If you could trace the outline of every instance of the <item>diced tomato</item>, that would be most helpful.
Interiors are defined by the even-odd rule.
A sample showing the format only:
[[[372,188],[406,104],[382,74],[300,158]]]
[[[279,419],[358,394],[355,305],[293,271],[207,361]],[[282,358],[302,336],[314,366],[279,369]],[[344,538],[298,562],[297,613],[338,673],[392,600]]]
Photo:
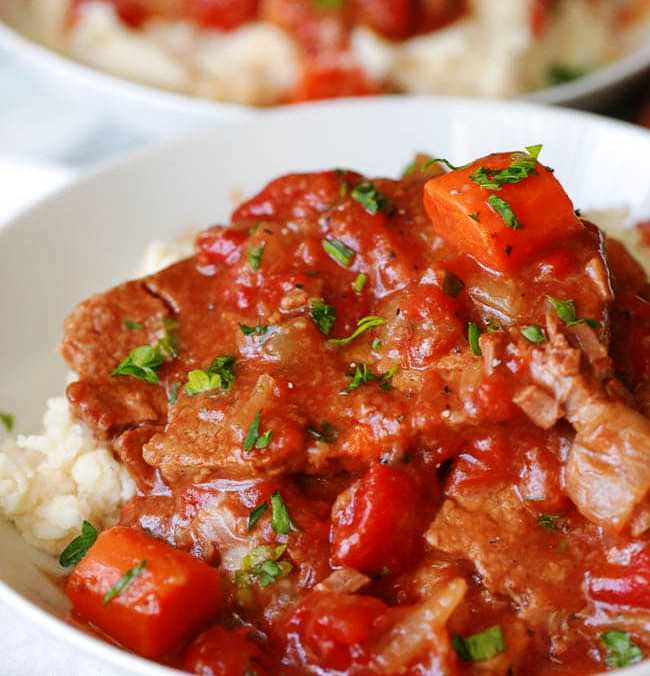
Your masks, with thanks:
[[[384,627],[387,621],[386,613],[388,609],[382,601],[373,597],[329,592],[311,592],[304,599],[288,621],[286,634],[288,645],[288,656],[292,662],[307,666],[317,666],[322,669],[346,672],[354,665],[359,666],[367,663],[369,658],[368,645],[370,638]]]
[[[483,419],[492,422],[504,422],[511,419],[518,414],[518,408],[512,403],[513,389],[513,381],[501,371],[495,371],[491,376],[484,379],[478,387],[475,394],[475,398],[479,416]]]
[[[66,591],[78,616],[98,627],[124,646],[145,657],[158,658],[180,647],[185,640],[205,625],[219,609],[222,599],[220,577],[216,570],[205,563],[138,530],[124,527],[115,527],[102,533],[68,579]],[[125,575],[139,567],[140,572],[109,601],[107,595]]]
[[[378,94],[381,89],[368,79],[361,68],[356,67],[320,65],[313,65],[306,68],[302,78],[295,90],[292,98],[293,102],[300,102],[333,98],[366,96]]]
[[[570,199],[551,171],[538,162],[535,173],[517,183],[506,184],[498,191],[483,188],[469,177],[482,167],[487,171],[499,171],[509,166],[514,158],[512,152],[486,156],[466,167],[429,180],[425,185],[424,204],[436,232],[460,252],[467,253],[487,267],[503,272],[513,272],[543,254],[545,249],[560,239],[580,230],[584,227],[574,212]],[[518,229],[508,226],[503,216],[487,200],[494,196],[507,205],[522,226]]]
[[[549,13],[552,4],[555,0],[529,0],[530,4],[530,31],[534,38],[538,39],[544,36],[547,25]]]
[[[227,31],[235,29],[242,25],[255,19],[257,15],[258,5],[258,0],[185,0],[187,17],[199,25],[208,28],[214,28]]]
[[[203,676],[247,676],[251,674],[258,676],[265,676],[269,673],[264,666],[265,658],[259,644],[252,638],[250,630],[243,628],[228,630],[220,626],[214,626],[206,631],[193,641],[186,652],[184,660],[184,669],[191,673]]]
[[[629,546],[629,551],[621,553],[620,559],[626,563],[617,564],[604,562],[601,566],[597,567],[588,574],[588,586],[590,595],[594,600],[618,606],[627,606],[650,609],[650,546],[646,543],[636,543]]]
[[[426,0],[420,3],[418,17],[414,29],[417,33],[428,33],[442,28],[458,20],[467,14],[469,10],[469,6],[468,0]]]
[[[357,0],[356,20],[388,38],[393,39],[403,38],[412,33],[416,18],[417,5],[411,0]]]
[[[406,347],[410,367],[421,368],[431,364],[450,349],[462,336],[463,328],[456,315],[459,306],[456,300],[443,293],[438,287],[431,285],[419,285],[409,295],[408,300],[403,309],[409,328]]]
[[[232,214],[232,221],[267,221],[280,222],[285,220],[314,218],[333,206],[341,200],[346,184],[354,185],[362,179],[357,173],[346,171],[325,171],[316,173],[286,175],[272,181],[259,193],[239,206]]]
[[[512,455],[510,446],[501,434],[493,433],[475,440],[467,450],[458,456],[448,482],[446,492],[450,494],[463,489],[489,482],[498,482],[509,478],[511,473]]]
[[[202,264],[221,264],[232,265],[238,261],[242,254],[242,248],[248,236],[246,232],[224,228],[220,226],[215,226],[200,233],[196,241],[196,248],[199,259]]]
[[[368,574],[378,574],[384,571],[397,572],[412,562],[421,542],[423,501],[419,487],[410,475],[402,468],[377,464],[339,496],[333,508],[330,535],[332,565],[351,567]]]

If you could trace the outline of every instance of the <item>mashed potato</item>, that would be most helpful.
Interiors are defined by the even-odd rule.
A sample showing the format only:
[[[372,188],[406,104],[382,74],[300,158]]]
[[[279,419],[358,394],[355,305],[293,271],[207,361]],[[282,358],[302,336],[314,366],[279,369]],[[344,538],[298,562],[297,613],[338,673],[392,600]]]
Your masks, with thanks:
[[[444,29],[398,42],[387,41],[367,28],[356,28],[351,35],[348,59],[360,65],[369,77],[389,91],[422,94],[445,94],[505,97],[547,86],[552,69],[559,66],[564,74],[589,72],[648,39],[648,22],[641,20],[624,31],[616,27],[615,16],[620,4],[614,0],[563,0],[559,2],[541,39],[531,34],[531,4],[522,0],[471,0],[470,15]],[[288,100],[300,79],[302,68],[301,51],[291,36],[267,22],[250,23],[231,32],[198,29],[182,21],[150,21],[140,30],[131,30],[119,20],[112,6],[98,0],[85,3],[73,30],[63,30],[69,0],[33,0],[9,11],[9,20],[36,39],[91,66],[136,81],[200,97],[246,104],[265,105]]]

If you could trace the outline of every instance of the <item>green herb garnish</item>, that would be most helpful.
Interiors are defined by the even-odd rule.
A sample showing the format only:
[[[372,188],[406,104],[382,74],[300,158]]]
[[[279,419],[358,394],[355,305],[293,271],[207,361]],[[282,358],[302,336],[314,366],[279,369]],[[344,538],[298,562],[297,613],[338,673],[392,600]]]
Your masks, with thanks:
[[[478,662],[488,660],[505,651],[505,644],[503,634],[500,626],[496,625],[478,633],[467,637],[463,637],[457,634],[453,636],[452,643],[455,650],[463,661],[474,661]]]
[[[321,240],[322,246],[326,253],[336,262],[345,267],[349,267],[355,255],[355,251],[350,248],[341,241],[333,238]]]
[[[81,561],[95,542],[98,536],[98,530],[88,521],[84,520],[81,529],[81,534],[72,540],[63,551],[59,558],[59,564],[63,567],[70,567],[75,565]]]
[[[550,85],[558,85],[568,83],[586,75],[587,71],[585,69],[561,64],[555,64],[550,66],[547,72],[547,80]]]
[[[367,212],[373,215],[388,209],[390,204],[389,199],[377,189],[372,182],[364,182],[355,187],[351,193],[351,197],[356,201],[360,203]]]
[[[515,230],[521,229],[523,226],[516,216],[507,202],[501,198],[495,195],[491,195],[488,199],[487,202],[502,219],[508,228]]]
[[[173,383],[169,390],[167,399],[170,405],[175,405],[177,401],[178,391],[178,383]]]
[[[327,443],[334,443],[338,437],[338,432],[335,427],[325,420],[320,424],[320,429],[314,426],[307,427],[307,432],[313,437],[319,441]]]
[[[442,289],[445,294],[451,297],[457,297],[464,288],[465,286],[464,282],[457,276],[451,272],[445,271],[442,285]]]
[[[112,371],[111,375],[116,376],[129,376],[140,379],[152,384],[159,384],[159,379],[156,372],[165,361],[164,356],[158,347],[152,347],[147,345],[138,347],[132,350],[126,358]]]
[[[179,326],[178,321],[171,319],[164,319],[163,322],[164,331],[162,336],[157,343],[157,348],[161,353],[165,359],[171,360],[176,358],[178,356],[177,337],[177,333]]]
[[[536,173],[537,163],[537,159],[542,149],[542,145],[538,144],[526,147],[526,152],[519,152],[513,153],[511,164],[507,167],[500,170],[488,169],[484,167],[480,167],[470,175],[470,179],[476,183],[481,187],[488,190],[500,190],[503,185],[517,183]]]
[[[240,589],[247,589],[256,579],[261,587],[265,587],[288,575],[293,567],[289,562],[280,560],[286,550],[286,545],[280,545],[276,547],[266,546],[260,546],[253,549],[243,558],[240,570],[236,573],[235,578],[237,585]]]
[[[102,603],[105,606],[120,594],[139,576],[143,573],[147,565],[147,561],[145,560],[128,570],[118,582],[103,596]]]
[[[480,331],[476,323],[469,321],[467,327],[467,336],[469,345],[471,350],[473,354],[477,356],[481,356],[482,354],[479,342]]]
[[[258,411],[249,427],[247,434],[244,441],[244,450],[248,452],[254,448],[261,449],[268,447],[272,436],[272,430],[269,430],[262,434],[260,434],[261,411]]]
[[[521,333],[525,338],[531,342],[536,343],[541,343],[545,341],[545,335],[543,330],[540,326],[536,325],[528,325],[528,326],[521,328]]]
[[[624,631],[611,630],[600,635],[600,640],[606,650],[605,663],[608,670],[617,669],[635,664],[643,660],[645,655],[638,645],[635,644],[628,633]]]
[[[312,300],[310,304],[310,316],[317,326],[322,334],[328,336],[336,320],[336,309],[332,306],[326,304],[319,300]]]
[[[328,342],[338,346],[344,346],[348,344],[365,332],[370,329],[385,324],[385,319],[378,316],[365,316],[357,322],[357,327],[353,333],[349,336],[344,338],[332,339]]]
[[[547,300],[552,304],[560,320],[564,322],[569,327],[581,324],[587,324],[592,328],[597,329],[599,325],[597,321],[592,319],[578,318],[576,312],[575,300],[569,299],[560,299],[550,296],[546,296]]]
[[[249,248],[247,255],[247,260],[251,267],[254,271],[258,271],[260,267],[266,244],[265,242],[261,242],[258,246]]]
[[[352,285],[353,289],[357,294],[361,294],[367,282],[368,276],[364,273],[359,273],[355,279]]]
[[[4,426],[5,430],[9,433],[13,431],[15,423],[15,415],[5,412],[0,412],[0,422]]]
[[[548,531],[558,531],[558,524],[561,518],[561,515],[543,513],[538,515],[537,522],[538,526]]]
[[[186,394],[193,396],[203,393],[221,388],[225,390],[229,389],[235,380],[234,369],[235,359],[231,356],[216,357],[206,370],[193,370],[188,373],[188,381],[185,387]]]
[[[257,507],[249,513],[248,524],[248,530],[251,531],[257,522],[263,515],[268,509],[268,502],[263,502]]]
[[[128,330],[141,330],[145,327],[142,323],[128,319],[124,319],[123,322],[123,326]]]
[[[263,325],[249,326],[244,324],[240,324],[240,329],[245,336],[255,335],[257,336],[261,336],[265,335],[268,331],[269,327],[267,325]]]
[[[280,492],[276,490],[271,498],[272,514],[272,527],[278,534],[287,535],[292,528],[295,528],[292,522],[285,504]]]

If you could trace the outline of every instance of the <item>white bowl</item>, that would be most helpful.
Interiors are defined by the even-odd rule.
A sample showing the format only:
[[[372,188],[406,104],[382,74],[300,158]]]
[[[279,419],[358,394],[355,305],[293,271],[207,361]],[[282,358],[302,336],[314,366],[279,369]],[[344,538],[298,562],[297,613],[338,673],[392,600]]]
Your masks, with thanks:
[[[10,3],[16,0],[10,0],[4,11],[0,1],[0,46],[30,65],[53,81],[58,83],[72,96],[87,100],[94,96],[101,99],[115,117],[130,125],[132,129],[141,129],[149,138],[155,133],[162,137],[169,132],[198,127],[216,119],[227,120],[254,113],[257,109],[241,105],[217,102],[174,93],[126,80],[84,65],[32,41],[5,23]],[[638,48],[616,61],[572,82],[538,90],[520,98],[524,100],[595,110],[603,107],[622,92],[624,88],[650,70],[650,44],[641,44]]]
[[[232,207],[232,190],[249,195],[270,179],[285,172],[347,166],[375,175],[397,175],[416,151],[427,151],[459,164],[486,153],[543,142],[543,160],[553,166],[578,208],[602,208],[627,205],[633,218],[650,217],[650,131],[587,114],[523,104],[452,100],[403,98],[345,102],[277,111],[255,119],[236,122],[152,149],[95,173],[36,205],[0,231],[0,316],[4,317],[0,338],[0,409],[15,411],[20,431],[37,430],[46,398],[62,392],[65,369],[55,351],[64,317],[76,302],[132,275],[147,243],[153,239],[171,240],[189,226],[200,227],[226,220]],[[44,627],[61,639],[59,650],[69,652],[72,665],[79,648],[129,674],[162,674],[171,672],[88,637],[54,618],[66,610],[65,598],[39,571],[33,552],[8,527],[0,529],[0,599],[28,617],[33,628]],[[650,663],[630,670],[630,674],[650,673]]]

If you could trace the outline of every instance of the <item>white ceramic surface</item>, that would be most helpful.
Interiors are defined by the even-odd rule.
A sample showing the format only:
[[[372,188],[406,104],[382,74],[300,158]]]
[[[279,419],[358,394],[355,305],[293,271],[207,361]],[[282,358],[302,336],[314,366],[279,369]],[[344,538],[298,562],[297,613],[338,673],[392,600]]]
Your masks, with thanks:
[[[26,38],[2,21],[7,15],[8,4],[4,12],[0,1],[0,48],[4,48],[59,83],[73,96],[83,97],[92,96],[101,97],[117,119],[149,134],[155,131],[161,136],[180,129],[196,128],[216,119],[227,120],[250,114],[256,110],[240,105],[214,102],[169,92],[116,77],[91,68],[62,56]],[[650,71],[650,44],[645,44],[617,61],[573,82],[543,89],[522,97],[539,103],[547,103],[593,110],[602,108],[620,93],[628,84]],[[10,3],[15,0],[4,0]]]
[[[19,431],[37,430],[46,397],[62,392],[65,369],[55,350],[64,316],[77,301],[131,275],[145,246],[152,239],[170,240],[189,226],[199,227],[227,219],[234,189],[247,196],[280,173],[346,166],[377,175],[396,176],[417,150],[448,157],[456,165],[495,150],[516,149],[543,142],[543,160],[552,166],[579,208],[600,208],[629,205],[633,218],[650,217],[650,132],[590,115],[523,104],[479,103],[475,101],[403,98],[345,102],[273,112],[266,116],[227,124],[145,152],[104,169],[51,196],[0,230],[0,316],[4,317],[0,338],[0,409],[16,412]],[[38,570],[38,557],[7,527],[0,527],[0,598],[61,639],[61,650],[84,650],[132,675],[171,673],[90,638],[53,618],[66,608],[61,594]],[[629,673],[650,675],[650,665],[641,665]]]

